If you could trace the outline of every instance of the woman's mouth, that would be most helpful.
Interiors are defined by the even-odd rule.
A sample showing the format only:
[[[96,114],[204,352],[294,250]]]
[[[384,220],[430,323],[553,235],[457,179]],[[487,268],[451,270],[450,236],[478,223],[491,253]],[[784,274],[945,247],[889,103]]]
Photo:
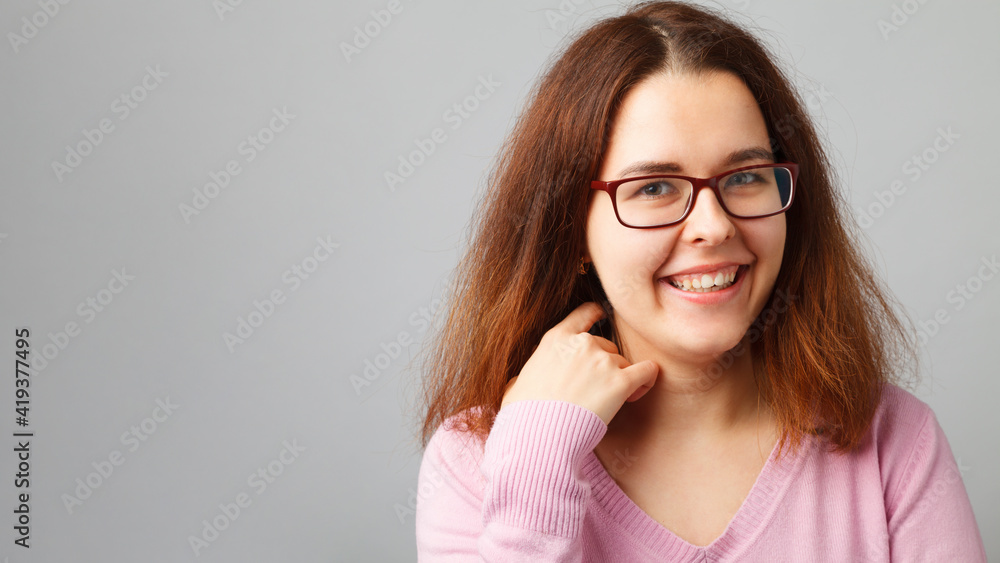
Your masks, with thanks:
[[[745,265],[735,266],[735,265],[711,271],[683,275],[669,276],[666,280],[674,287],[682,291],[696,293],[709,293],[723,290],[733,285],[746,270],[749,266]]]

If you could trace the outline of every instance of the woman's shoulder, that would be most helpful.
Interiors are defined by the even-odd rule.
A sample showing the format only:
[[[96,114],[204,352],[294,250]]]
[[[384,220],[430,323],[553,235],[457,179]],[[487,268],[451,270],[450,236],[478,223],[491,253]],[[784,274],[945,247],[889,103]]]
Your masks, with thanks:
[[[434,446],[438,448],[482,450],[483,443],[470,428],[470,422],[481,415],[486,407],[476,406],[448,416],[438,427],[427,444],[427,450]]]
[[[456,477],[460,477],[470,485],[477,481],[484,451],[484,441],[467,428],[466,421],[472,416],[478,415],[483,407],[474,407],[448,417],[439,427],[428,442],[424,452],[424,465],[431,465],[439,471],[445,471]]]
[[[889,441],[896,442],[911,443],[934,417],[933,411],[927,403],[917,397],[910,391],[894,384],[886,384],[883,389],[881,400],[873,418],[870,432],[877,443],[883,443]]]
[[[870,431],[870,452],[875,455],[886,487],[891,489],[890,483],[905,483],[910,481],[921,466],[931,466],[953,458],[947,439],[931,407],[908,390],[893,384],[887,384],[884,389],[882,399],[873,419]]]

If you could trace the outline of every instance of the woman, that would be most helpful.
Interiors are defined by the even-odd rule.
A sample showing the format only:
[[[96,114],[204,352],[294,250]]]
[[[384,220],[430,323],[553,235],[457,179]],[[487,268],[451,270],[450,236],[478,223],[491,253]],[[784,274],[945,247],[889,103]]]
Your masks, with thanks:
[[[417,517],[417,551],[425,560],[658,561],[900,561],[923,560],[986,561],[982,541],[950,448],[930,408],[897,385],[909,338],[888,297],[848,235],[843,205],[832,184],[830,167],[800,101],[761,45],[745,31],[711,13],[678,2],[641,4],[623,16],[600,22],[579,37],[543,78],[498,160],[471,247],[460,267],[450,311],[430,359]]]

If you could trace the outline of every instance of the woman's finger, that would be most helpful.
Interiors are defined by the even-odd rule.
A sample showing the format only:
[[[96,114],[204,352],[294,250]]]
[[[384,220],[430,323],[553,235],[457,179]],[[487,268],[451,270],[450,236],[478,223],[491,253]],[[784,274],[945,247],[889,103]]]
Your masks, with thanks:
[[[572,311],[569,315],[556,325],[556,327],[570,332],[573,334],[588,332],[594,324],[605,316],[605,312],[603,308],[595,302],[587,302],[582,304]]]
[[[629,395],[625,401],[631,402],[636,401],[648,392],[656,382],[658,376],[659,368],[656,363],[646,360],[627,367],[621,370],[629,382]]]

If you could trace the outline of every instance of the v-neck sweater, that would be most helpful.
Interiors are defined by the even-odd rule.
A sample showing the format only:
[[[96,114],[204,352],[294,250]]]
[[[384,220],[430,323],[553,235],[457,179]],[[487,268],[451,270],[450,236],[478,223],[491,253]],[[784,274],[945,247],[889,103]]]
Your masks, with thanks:
[[[722,534],[707,546],[696,546],[680,538],[641,509],[621,489],[593,451],[608,429],[597,414],[573,403],[551,400],[524,400],[505,405],[497,415],[485,444],[446,421],[428,443],[421,465],[417,488],[416,533],[418,556],[420,561],[650,561],[673,562],[786,561],[939,561],[986,562],[984,547],[960,472],[946,438],[930,407],[906,390],[889,385],[860,446],[848,453],[834,453],[820,436],[806,435],[799,449],[778,459],[776,444],[748,494]],[[630,458],[624,456],[612,463],[628,464]]]

